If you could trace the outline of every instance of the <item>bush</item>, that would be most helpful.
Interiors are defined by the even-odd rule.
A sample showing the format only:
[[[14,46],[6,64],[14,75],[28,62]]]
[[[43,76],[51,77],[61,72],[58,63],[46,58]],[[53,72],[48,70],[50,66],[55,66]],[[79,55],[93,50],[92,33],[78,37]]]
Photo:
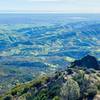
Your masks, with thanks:
[[[18,95],[17,94],[17,90],[14,90],[11,92],[12,96]]]
[[[22,92],[21,95],[27,93],[29,89],[28,87],[25,87]]]
[[[96,71],[97,70],[90,68],[92,69],[87,69],[86,72],[88,74],[94,73],[95,75]]]
[[[26,98],[26,100],[33,100],[31,93],[27,93]]]
[[[72,79],[68,79],[66,83],[64,83],[63,87],[61,89],[61,95],[63,100],[65,100],[66,97],[66,100],[77,100],[80,96],[80,88],[77,82]]]
[[[41,81],[36,82],[33,86],[33,87],[40,88],[42,85]]]
[[[55,83],[56,84],[52,84],[49,88],[48,95],[49,93],[49,98],[51,98],[51,99],[55,97],[56,95],[60,95],[60,88],[61,86],[59,84]]]
[[[17,86],[11,89],[11,95],[13,96],[17,96],[15,95],[20,96],[23,90],[24,86],[25,85],[17,85]]]
[[[94,97],[97,93],[97,87],[95,85],[91,84],[90,84],[86,92],[87,92],[88,96],[90,97]]]
[[[81,73],[79,70],[79,72],[74,78],[78,83],[80,87],[81,98],[88,97],[88,96],[92,96],[96,95],[97,91],[97,86],[95,85],[96,84],[91,81],[91,76],[90,75],[88,76],[84,75],[86,74],[81,71]]]
[[[80,85],[84,82],[85,75],[85,72],[81,70],[80,69],[74,77],[74,80],[78,82],[79,86]]]
[[[57,96],[56,96],[52,99],[55,100],[59,100],[61,99]]]
[[[34,98],[32,99],[35,100],[48,100],[47,91],[47,89],[41,89],[43,90],[39,91],[38,95]]]
[[[6,100],[12,100],[12,97],[11,96],[7,96],[3,99]]]
[[[97,87],[100,92],[100,83],[99,84],[98,82]]]
[[[67,69],[67,74],[69,75],[73,74],[73,70],[70,68]]]

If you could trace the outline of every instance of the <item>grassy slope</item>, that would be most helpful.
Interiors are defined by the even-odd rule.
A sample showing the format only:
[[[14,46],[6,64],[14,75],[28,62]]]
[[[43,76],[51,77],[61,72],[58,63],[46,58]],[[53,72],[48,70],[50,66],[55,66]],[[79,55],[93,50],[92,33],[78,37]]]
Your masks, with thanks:
[[[95,95],[99,93],[100,91],[100,71],[92,69],[75,68],[66,68],[66,70],[62,71],[56,72],[54,76],[51,77],[47,76],[41,76],[34,81],[32,81],[28,83],[18,85],[11,90],[7,93],[2,96],[0,100],[4,100],[4,98],[10,97],[13,99],[11,100],[18,98],[20,100],[48,100],[46,99],[54,100],[52,99],[56,100],[56,99],[53,98],[58,98],[57,100],[58,100],[58,99],[62,100],[62,96],[61,93],[60,93],[64,83],[65,83],[70,79],[75,80],[73,81],[77,82],[80,87],[80,95],[82,95],[82,98],[87,97],[91,94],[92,94],[92,88],[97,89],[95,92],[96,93]],[[94,87],[90,88],[85,86],[85,91],[82,91],[82,94],[81,92],[81,88],[84,88],[84,85],[81,84],[85,84],[86,81],[88,85],[88,82],[92,83],[92,86]],[[44,99],[41,99],[42,98]]]

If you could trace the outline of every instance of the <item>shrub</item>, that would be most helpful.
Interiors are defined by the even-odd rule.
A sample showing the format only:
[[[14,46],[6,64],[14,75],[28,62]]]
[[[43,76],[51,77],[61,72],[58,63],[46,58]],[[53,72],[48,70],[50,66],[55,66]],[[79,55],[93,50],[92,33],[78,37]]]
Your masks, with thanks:
[[[92,69],[87,69],[86,71],[88,75],[88,71],[91,75],[91,73],[96,73],[96,70],[91,68]]]
[[[94,97],[97,93],[97,87],[95,85],[91,84],[90,84],[86,92],[87,92],[88,96],[90,97]]]
[[[33,83],[31,87],[33,87],[40,88],[41,86],[49,81],[49,78],[48,77],[44,75],[45,76],[41,75],[43,76],[39,76],[39,78],[37,80],[33,81]]]
[[[12,96],[18,95],[17,94],[17,90],[14,90],[11,92]]]
[[[82,71],[78,73],[74,78],[78,83],[80,87],[81,98],[87,97],[90,96],[94,96],[97,92],[97,85],[96,87],[95,83],[93,83],[91,79],[91,75],[88,76],[88,77],[84,74],[86,73],[83,73]]]
[[[33,87],[40,88],[42,85],[41,81],[37,81],[33,86]]]
[[[70,68],[67,69],[67,74],[69,75],[73,74],[73,70]]]
[[[60,95],[60,88],[61,86],[59,84],[55,83],[51,85],[50,85],[48,93],[49,94],[49,98],[51,98],[51,99],[55,97],[56,95]]]
[[[65,100],[66,97],[66,100],[77,100],[80,96],[80,88],[77,82],[72,79],[68,79],[66,83],[64,83],[63,87],[61,89],[61,95],[63,100]]]
[[[26,98],[26,100],[33,100],[31,93],[27,93]]]
[[[48,100],[47,91],[47,89],[43,89],[40,91],[39,92],[35,98],[32,99],[34,100]]]
[[[52,99],[55,100],[59,100],[61,99],[57,96],[56,96]]]
[[[100,92],[100,83],[99,84],[98,82],[97,87]]]
[[[97,73],[97,76],[100,77],[100,73]]]
[[[24,85],[17,85],[17,86],[11,89],[11,95],[13,96],[18,95],[16,96],[20,96],[24,88]]]
[[[22,94],[27,93],[29,89],[28,87],[25,87],[22,92]]]
[[[75,81],[77,81],[80,86],[84,80],[85,76],[85,72],[81,70],[80,69],[74,77],[73,77]]]
[[[6,100],[12,100],[12,97],[11,96],[7,96],[3,99]]]

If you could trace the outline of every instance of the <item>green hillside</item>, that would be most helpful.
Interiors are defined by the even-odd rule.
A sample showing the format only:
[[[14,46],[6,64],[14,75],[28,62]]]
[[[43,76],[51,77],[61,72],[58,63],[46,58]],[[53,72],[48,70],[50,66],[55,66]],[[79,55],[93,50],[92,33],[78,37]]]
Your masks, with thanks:
[[[100,70],[96,70],[91,67],[92,68],[87,68],[76,66],[70,66],[63,70],[56,71],[52,76],[47,75],[43,75],[39,76],[36,80],[21,84],[16,85],[16,87],[15,87],[10,90],[5,94],[1,96],[0,100],[82,100],[87,98],[87,100],[94,100],[92,99],[96,97],[95,96],[100,94]],[[97,100],[99,100],[98,98]]]

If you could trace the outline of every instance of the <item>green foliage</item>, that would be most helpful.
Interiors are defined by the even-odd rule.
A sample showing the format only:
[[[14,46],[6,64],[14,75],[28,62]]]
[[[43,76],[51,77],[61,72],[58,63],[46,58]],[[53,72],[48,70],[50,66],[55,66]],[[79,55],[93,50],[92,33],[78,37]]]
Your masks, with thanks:
[[[47,89],[42,89],[34,99],[35,100],[48,100],[47,91],[48,93]]]
[[[100,77],[100,73],[97,73],[97,76]]]
[[[97,86],[95,83],[96,82],[92,82],[91,77],[94,78],[90,75],[86,76],[88,75],[84,75],[86,74],[82,71],[78,71],[77,75],[74,77],[74,80],[77,81],[80,87],[81,98],[82,97],[84,97],[93,96],[97,94],[97,89],[98,91]],[[95,73],[93,72],[92,72],[90,73]]]
[[[97,93],[97,86],[93,84],[90,84],[88,87],[86,93],[87,91],[88,96],[95,96]]]
[[[78,70],[77,73],[73,78],[74,80],[78,82],[79,85],[81,85],[84,80],[85,72],[82,70]]]
[[[49,77],[45,75],[38,77],[36,81],[35,79],[31,84],[32,87],[37,87],[37,88],[44,84],[48,81]]]
[[[11,93],[12,97],[13,96],[17,95],[17,90],[13,90]]]
[[[61,89],[61,95],[63,100],[65,100],[66,97],[66,100],[77,100],[80,96],[80,88],[77,82],[72,79],[68,78],[67,82],[65,83],[64,84],[62,88]]]
[[[86,97],[86,98],[95,96],[96,95],[98,90],[100,90],[100,82],[99,71],[93,70],[92,71],[90,70],[87,71],[87,69],[85,70],[81,68],[72,68],[68,67],[65,71],[58,71],[51,77],[49,77],[45,75],[43,75],[37,78],[37,79],[27,83],[23,84],[16,85],[16,87],[12,88],[8,93],[3,96],[4,98],[5,96],[5,100],[12,100],[13,97],[17,96],[19,100],[75,100]],[[1,100],[2,100],[2,96],[0,99]],[[66,80],[63,79],[66,78]],[[66,73],[68,74],[63,74]]]
[[[33,100],[32,94],[31,93],[27,93],[26,98],[26,100]]]
[[[60,97],[56,96],[52,99],[55,100],[60,100]]]
[[[51,98],[51,99],[55,97],[56,95],[60,95],[60,90],[61,86],[59,84],[55,83],[56,84],[52,84],[49,89],[48,94],[49,94],[49,98]]]
[[[22,94],[27,93],[29,89],[28,87],[25,87],[22,92]]]
[[[96,71],[97,70],[90,68],[92,69],[86,69],[86,73],[89,74],[94,73],[95,75]]]
[[[18,85],[11,90],[11,94],[12,96],[19,95],[20,96],[21,95],[24,88],[24,85]]]
[[[100,83],[99,84],[98,82],[97,87],[100,92]]]
[[[11,96],[7,96],[3,99],[6,100],[12,100],[12,97]]]
[[[67,71],[68,76],[69,75],[74,73],[73,72],[72,68],[68,68]]]

